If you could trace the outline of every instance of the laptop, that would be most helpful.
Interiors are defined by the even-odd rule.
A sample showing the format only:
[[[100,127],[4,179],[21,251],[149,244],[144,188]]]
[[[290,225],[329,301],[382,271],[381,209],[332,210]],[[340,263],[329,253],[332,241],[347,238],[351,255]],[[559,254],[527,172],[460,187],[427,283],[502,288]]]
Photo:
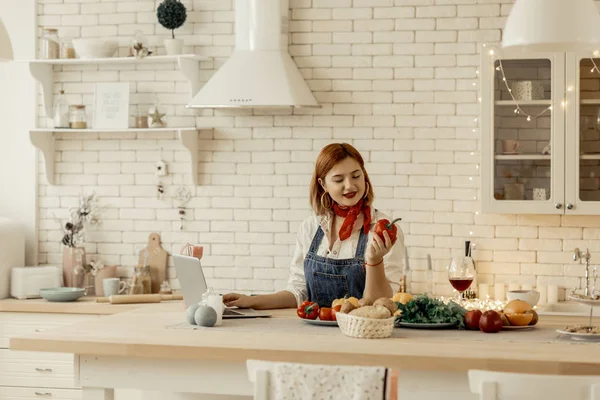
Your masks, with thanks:
[[[202,299],[202,295],[208,289],[199,258],[184,255],[172,254],[175,268],[186,306],[199,303]],[[245,309],[224,307],[223,316],[224,319],[240,318],[251,318],[270,317],[271,314],[251,309]]]

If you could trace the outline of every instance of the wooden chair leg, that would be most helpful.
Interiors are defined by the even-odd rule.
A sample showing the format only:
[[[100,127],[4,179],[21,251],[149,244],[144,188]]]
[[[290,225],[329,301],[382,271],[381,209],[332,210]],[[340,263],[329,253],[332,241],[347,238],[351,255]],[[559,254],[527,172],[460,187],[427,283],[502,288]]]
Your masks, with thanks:
[[[590,400],[600,400],[600,384],[592,384],[590,387]]]
[[[497,386],[495,382],[482,382],[482,392],[481,390],[480,400],[497,400]]]
[[[256,376],[254,390],[254,400],[270,400],[269,380],[270,374],[268,370],[256,370]]]

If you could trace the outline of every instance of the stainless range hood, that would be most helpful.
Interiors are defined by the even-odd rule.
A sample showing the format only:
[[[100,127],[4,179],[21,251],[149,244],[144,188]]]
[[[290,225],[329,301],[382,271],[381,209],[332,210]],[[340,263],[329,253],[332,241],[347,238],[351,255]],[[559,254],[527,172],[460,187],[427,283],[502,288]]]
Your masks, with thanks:
[[[288,52],[288,22],[289,0],[235,0],[236,25],[236,44],[235,51],[221,68],[209,80],[186,107],[191,108],[295,107],[320,107]]]

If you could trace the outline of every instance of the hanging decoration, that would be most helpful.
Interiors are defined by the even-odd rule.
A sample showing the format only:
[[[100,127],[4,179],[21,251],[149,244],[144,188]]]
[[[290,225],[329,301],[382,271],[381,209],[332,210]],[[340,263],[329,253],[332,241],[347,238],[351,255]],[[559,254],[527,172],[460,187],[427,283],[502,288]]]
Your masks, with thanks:
[[[183,231],[183,225],[184,219],[186,215],[186,205],[191,199],[191,193],[188,188],[184,186],[180,186],[176,191],[174,198],[178,203],[177,209],[179,209],[180,225],[179,229]]]
[[[160,152],[161,154],[160,160],[156,162],[155,166],[156,170],[155,169],[155,174],[158,179],[157,186],[157,196],[159,200],[161,200],[164,193],[164,186],[163,186],[161,178],[167,175],[167,168],[166,164],[162,159],[162,147]]]

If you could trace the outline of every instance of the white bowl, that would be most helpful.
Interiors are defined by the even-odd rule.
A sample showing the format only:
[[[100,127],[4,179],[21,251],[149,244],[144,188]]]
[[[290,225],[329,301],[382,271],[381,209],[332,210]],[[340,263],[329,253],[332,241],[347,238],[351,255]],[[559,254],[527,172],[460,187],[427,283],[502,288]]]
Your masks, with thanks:
[[[89,38],[84,39],[80,38],[78,39],[73,39],[73,45],[78,57],[84,59],[107,58],[111,58],[118,48],[118,41],[109,39]]]
[[[511,301],[514,300],[521,300],[527,302],[533,308],[539,301],[540,297],[540,293],[535,290],[514,290],[507,292],[507,300]]]

